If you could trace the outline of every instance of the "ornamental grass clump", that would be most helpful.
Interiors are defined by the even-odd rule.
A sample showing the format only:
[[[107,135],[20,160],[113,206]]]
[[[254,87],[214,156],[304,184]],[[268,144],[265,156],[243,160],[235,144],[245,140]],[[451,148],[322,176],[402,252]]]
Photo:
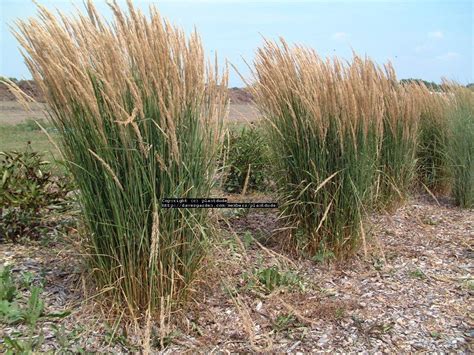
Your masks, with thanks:
[[[377,206],[383,208],[394,207],[407,196],[416,175],[416,162],[418,127],[420,114],[419,101],[420,90],[416,84],[401,85],[397,80],[393,67],[389,63],[385,68],[385,73],[381,75],[378,81],[384,99],[383,134],[380,148],[379,175],[377,180],[375,197]]]
[[[466,88],[458,86],[454,86],[452,90],[453,97],[453,103],[448,115],[450,127],[449,152],[453,179],[452,180],[452,193],[458,205],[465,208],[474,208],[474,92]]]
[[[62,150],[79,189],[84,221],[84,244],[87,249],[90,269],[96,284],[111,305],[137,319],[168,306],[174,306],[185,296],[205,254],[206,242],[212,230],[206,209],[160,209],[160,199],[174,197],[207,197],[212,185],[222,118],[226,110],[226,74],[219,76],[217,68],[206,62],[199,36],[194,32],[188,39],[183,32],[162,19],[156,9],[151,6],[149,18],[136,10],[128,0],[128,12],[122,11],[115,2],[110,4],[114,19],[107,23],[97,12],[91,2],[86,3],[87,13],[72,18],[61,13],[55,15],[39,6],[39,18],[19,22],[16,36],[22,46],[26,62],[49,106],[51,121],[59,131]]]
[[[420,117],[418,143],[417,158],[417,173],[419,182],[435,194],[445,194],[449,192],[451,184],[451,165],[449,155],[449,126],[448,115],[450,104],[450,96],[448,92],[443,91],[439,92],[435,91],[431,91],[423,84],[419,82],[418,87],[419,93]]]
[[[279,187],[282,217],[286,222],[290,246],[306,256],[313,257],[322,251],[329,251],[341,258],[355,250],[363,234],[362,223],[364,207],[370,198],[377,166],[379,139],[382,130],[383,98],[378,86],[379,69],[369,60],[355,56],[350,64],[344,64],[337,59],[323,60],[312,50],[298,46],[290,47],[281,39],[281,45],[268,41],[257,52],[254,71],[255,83],[252,87],[256,102],[266,119],[268,129],[270,149],[275,155],[275,175]]]

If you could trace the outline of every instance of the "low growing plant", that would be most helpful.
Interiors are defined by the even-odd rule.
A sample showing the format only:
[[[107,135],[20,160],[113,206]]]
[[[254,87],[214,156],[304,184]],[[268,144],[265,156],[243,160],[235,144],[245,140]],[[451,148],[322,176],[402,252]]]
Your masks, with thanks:
[[[39,239],[49,225],[43,219],[49,209],[66,205],[66,196],[72,187],[70,180],[66,177],[60,177],[52,175],[50,163],[43,160],[41,154],[33,151],[29,143],[24,151],[0,152],[0,240],[7,239],[15,241],[22,236],[33,239]]]
[[[225,140],[224,159],[221,160],[224,162],[224,177],[223,186],[225,191],[233,193],[241,193],[244,189],[248,191],[253,190],[262,191],[267,188],[269,181],[268,170],[269,164],[268,150],[267,143],[262,130],[253,126],[249,126],[237,131],[235,130],[230,130]]]
[[[16,296],[17,292],[17,288],[14,282],[12,275],[12,271],[10,266],[4,266],[0,271],[0,301],[12,302]]]
[[[44,341],[43,329],[37,325],[42,317],[56,318],[62,318],[69,315],[70,311],[65,311],[45,314],[45,302],[42,296],[44,287],[32,285],[32,281],[36,276],[31,273],[22,273],[20,278],[15,279],[12,274],[11,267],[7,266],[0,270],[0,326],[4,325],[23,324],[27,327],[19,327],[20,332],[12,333],[9,335],[4,334],[3,342],[0,342],[0,353],[12,354],[25,353],[31,353],[39,350]],[[29,292],[28,296],[19,292],[19,290]],[[25,275],[28,275],[27,279],[29,282],[25,286]]]
[[[277,266],[273,266],[265,268],[259,268],[254,270],[250,273],[243,274],[246,281],[246,287],[250,289],[255,288],[263,290],[265,293],[269,293],[280,287],[292,287],[296,286],[304,289],[303,283],[299,277],[295,274],[289,271],[280,270]]]

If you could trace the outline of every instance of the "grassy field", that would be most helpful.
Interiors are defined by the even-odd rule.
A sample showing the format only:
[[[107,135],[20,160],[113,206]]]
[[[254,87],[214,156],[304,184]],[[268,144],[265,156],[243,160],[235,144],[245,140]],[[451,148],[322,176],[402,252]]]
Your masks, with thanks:
[[[27,142],[31,142],[32,148],[36,151],[43,152],[48,159],[59,157],[58,151],[50,141],[46,134],[45,135],[34,121],[40,122],[42,126],[46,128],[50,136],[54,139],[55,133],[47,123],[44,111],[45,105],[40,103],[36,104],[32,104],[31,111],[25,110],[19,103],[12,101],[0,101],[0,151],[21,150],[25,149]]]
[[[47,135],[31,120],[13,125],[11,124],[0,124],[0,151],[23,150],[26,148],[28,142],[31,142],[32,150],[43,153],[46,159],[51,160],[58,159],[60,156],[55,146],[50,141]],[[51,138],[55,139],[56,135],[47,124],[46,128]]]

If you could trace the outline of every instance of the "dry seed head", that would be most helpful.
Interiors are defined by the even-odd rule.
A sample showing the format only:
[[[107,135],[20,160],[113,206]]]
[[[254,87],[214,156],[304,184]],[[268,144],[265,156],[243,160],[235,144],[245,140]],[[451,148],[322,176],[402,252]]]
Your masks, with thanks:
[[[355,137],[357,129],[362,129],[364,136],[373,128],[380,130],[383,113],[383,94],[379,87],[380,78],[385,74],[369,60],[354,56],[352,63],[346,64],[335,58],[323,60],[318,56],[314,50],[298,46],[291,47],[281,38],[281,45],[266,39],[263,47],[258,49],[255,61],[254,77],[256,83],[251,87],[257,103],[265,114],[278,128],[278,122],[286,115],[290,114],[293,120],[293,125],[296,131],[298,116],[305,120],[312,131],[323,139],[330,125],[334,124],[340,131],[340,136],[344,137],[348,135]]]
[[[108,114],[114,117],[117,124],[132,125],[136,121],[144,118],[144,99],[159,97],[155,101],[162,116],[157,124],[166,132],[171,143],[173,158],[179,161],[179,151],[176,134],[176,128],[187,107],[198,107],[201,121],[211,124],[219,120],[225,112],[226,103],[227,71],[220,77],[211,64],[206,62],[200,38],[194,32],[187,41],[183,31],[174,27],[161,18],[156,8],[151,7],[149,19],[128,0],[128,14],[122,11],[115,1],[109,3],[115,19],[110,23],[103,21],[90,0],[86,4],[87,14],[70,17],[58,12],[57,16],[39,5],[39,20],[19,21],[15,35],[22,47],[26,63],[54,113],[53,118],[63,125],[68,125],[63,120],[73,119],[73,107],[81,107],[88,115],[88,120],[97,120],[97,126],[101,127],[103,109],[98,98],[96,84],[100,83],[99,93],[105,102]],[[128,93],[132,101],[132,107],[124,102],[124,96]],[[135,126],[134,131],[139,134]]]

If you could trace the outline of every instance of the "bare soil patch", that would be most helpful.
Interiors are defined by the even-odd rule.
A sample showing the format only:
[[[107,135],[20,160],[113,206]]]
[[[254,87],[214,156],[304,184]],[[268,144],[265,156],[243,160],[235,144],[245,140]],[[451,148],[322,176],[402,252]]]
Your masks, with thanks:
[[[15,101],[0,101],[0,125],[3,124],[13,125],[18,124],[30,119],[33,120],[46,120],[47,117],[45,113],[46,105],[42,103],[31,103],[31,110],[26,110],[22,105]]]

